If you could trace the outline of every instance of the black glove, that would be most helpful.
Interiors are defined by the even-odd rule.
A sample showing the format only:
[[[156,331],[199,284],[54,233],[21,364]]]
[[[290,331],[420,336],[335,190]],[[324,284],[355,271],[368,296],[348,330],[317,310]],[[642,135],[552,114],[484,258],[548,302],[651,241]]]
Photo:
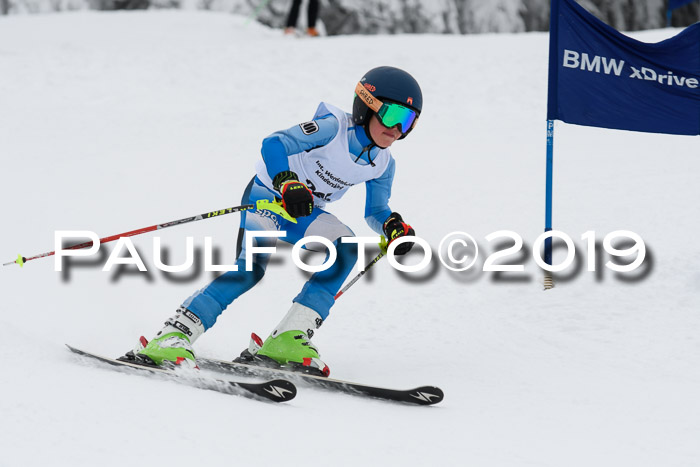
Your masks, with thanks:
[[[383,230],[385,235],[389,242],[389,244],[396,239],[405,236],[415,236],[415,232],[413,228],[404,222],[400,214],[393,212],[383,224]],[[409,252],[413,246],[415,242],[404,242],[397,246],[394,251],[394,255],[403,255]]]
[[[312,191],[303,183],[299,181],[296,173],[289,171],[285,171],[277,174],[273,180],[273,187],[281,194],[284,209],[294,218],[307,216],[312,213],[314,204]]]

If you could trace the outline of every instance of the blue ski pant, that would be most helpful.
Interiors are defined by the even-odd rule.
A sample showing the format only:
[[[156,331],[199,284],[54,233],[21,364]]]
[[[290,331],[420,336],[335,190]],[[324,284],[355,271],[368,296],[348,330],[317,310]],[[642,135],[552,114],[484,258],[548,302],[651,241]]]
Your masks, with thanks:
[[[223,274],[185,300],[182,304],[200,318],[206,330],[212,327],[221,313],[237,298],[257,284],[263,277],[270,258],[270,253],[255,253],[252,257],[252,271],[246,271],[246,237],[248,231],[284,231],[287,235],[280,237],[254,237],[251,244],[257,247],[273,247],[278,239],[293,244],[307,236],[321,236],[334,243],[337,253],[337,258],[333,265],[324,271],[316,272],[304,285],[301,291],[293,300],[314,310],[325,320],[335,301],[334,297],[355,265],[357,257],[357,244],[341,243],[340,238],[355,235],[350,229],[333,215],[317,207],[310,216],[297,218],[297,223],[293,223],[268,210],[244,211],[241,216],[241,227],[238,240],[237,271],[229,271]],[[262,185],[256,177],[248,186],[243,195],[242,204],[252,204],[261,199],[274,200],[275,193]]]

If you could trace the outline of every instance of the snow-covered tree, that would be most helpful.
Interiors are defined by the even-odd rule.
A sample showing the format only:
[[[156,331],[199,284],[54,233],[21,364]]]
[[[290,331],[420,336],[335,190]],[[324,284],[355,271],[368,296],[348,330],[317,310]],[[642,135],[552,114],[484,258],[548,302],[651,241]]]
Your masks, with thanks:
[[[550,0],[321,0],[321,19],[327,33],[331,35],[346,34],[449,33],[469,34],[473,33],[502,32],[545,31],[549,28]],[[107,9],[140,7],[163,8],[197,8],[255,16],[262,23],[272,27],[283,27],[290,5],[290,0],[0,0],[0,12],[7,13],[44,12],[80,8]],[[625,31],[665,27],[666,23],[666,10],[669,0],[576,0],[586,9],[618,30]],[[687,26],[700,20],[700,1],[697,0],[674,11],[673,25],[678,27]],[[305,15],[299,15],[302,23]]]

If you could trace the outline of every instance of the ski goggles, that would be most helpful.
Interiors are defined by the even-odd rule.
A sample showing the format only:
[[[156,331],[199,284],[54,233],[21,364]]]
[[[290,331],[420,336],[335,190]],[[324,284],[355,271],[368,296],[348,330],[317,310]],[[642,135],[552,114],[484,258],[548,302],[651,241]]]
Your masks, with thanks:
[[[391,102],[383,102],[375,97],[365,88],[361,82],[358,82],[355,91],[356,95],[373,111],[375,112],[379,120],[385,127],[390,128],[400,125],[400,130],[403,135],[407,134],[415,125],[418,119],[418,115],[416,111],[397,103]]]

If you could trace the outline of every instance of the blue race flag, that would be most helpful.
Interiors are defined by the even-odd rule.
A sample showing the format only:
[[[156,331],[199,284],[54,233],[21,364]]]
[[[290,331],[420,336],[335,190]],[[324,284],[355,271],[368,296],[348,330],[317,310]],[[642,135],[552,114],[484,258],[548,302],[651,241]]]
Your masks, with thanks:
[[[687,4],[691,3],[696,0],[669,0],[669,4],[668,8],[669,10],[673,10],[683,6]]]
[[[588,126],[646,132],[686,135],[700,135],[700,22],[690,26],[674,37],[655,44],[641,42],[626,36],[596,18],[573,0],[551,0],[551,9],[548,102],[547,119]]]

